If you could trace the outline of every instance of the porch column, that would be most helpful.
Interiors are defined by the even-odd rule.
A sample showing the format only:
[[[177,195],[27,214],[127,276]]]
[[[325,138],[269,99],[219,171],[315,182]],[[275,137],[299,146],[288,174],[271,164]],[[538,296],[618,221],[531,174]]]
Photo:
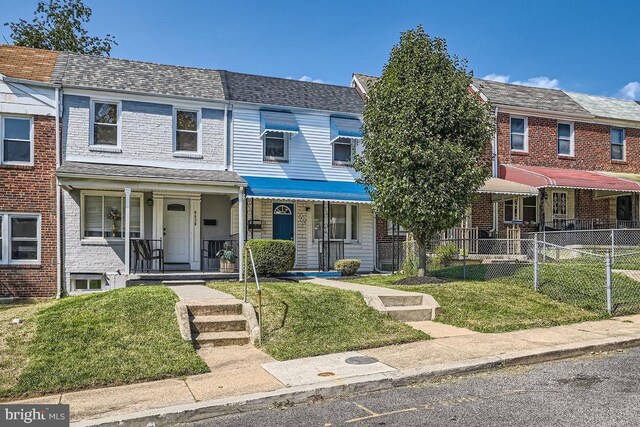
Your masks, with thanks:
[[[125,232],[125,250],[124,254],[125,260],[125,272],[128,276],[130,273],[130,204],[131,188],[127,187],[124,189],[125,197],[125,213],[124,218],[125,224],[124,228]]]
[[[239,247],[238,262],[238,266],[239,280],[243,280],[243,273],[244,269],[243,262],[243,252],[244,246],[246,221],[245,214],[245,199],[244,188],[241,188],[238,197],[239,228],[238,233]]]

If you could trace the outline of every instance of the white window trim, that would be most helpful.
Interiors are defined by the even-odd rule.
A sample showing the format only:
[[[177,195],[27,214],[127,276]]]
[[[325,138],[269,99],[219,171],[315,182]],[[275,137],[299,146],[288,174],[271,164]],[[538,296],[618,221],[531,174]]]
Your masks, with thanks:
[[[41,232],[41,215],[36,213],[28,213],[0,212],[0,216],[2,217],[2,237],[0,243],[2,250],[3,258],[0,262],[0,265],[39,265],[41,262],[41,247],[42,243]],[[10,223],[11,219],[17,217],[24,217],[37,218],[37,260],[11,260],[11,243],[12,241]]]
[[[610,130],[610,148],[609,146],[610,154],[610,160],[615,161],[621,162],[622,161],[626,161],[626,148],[627,144],[626,143],[626,139],[627,133],[625,128],[617,127],[611,127]],[[622,145],[623,149],[623,155],[622,159],[613,159],[612,155],[611,154],[611,147],[614,145],[611,140],[611,130],[622,130],[623,136],[623,141]],[[614,144],[617,145],[619,144]]]
[[[522,220],[522,202],[520,198],[513,198],[515,199],[505,200],[503,212],[503,223],[507,224],[520,223]],[[513,214],[512,220],[506,220],[507,205],[505,204],[510,200],[513,204],[511,209]]]
[[[98,241],[113,242],[124,242],[124,237],[107,237],[84,237],[84,227],[85,215],[84,210],[85,200],[85,196],[96,196],[119,197],[122,199],[121,206],[121,222],[124,222],[124,197],[125,199],[124,189],[122,192],[116,191],[105,191],[83,190],[80,195],[80,237],[81,241],[90,241],[94,242]],[[144,239],[144,193],[132,192],[130,198],[140,198],[140,239]],[[104,222],[104,215],[102,229],[104,234],[105,227]]]
[[[122,101],[117,101],[105,99],[97,99],[90,99],[90,121],[89,134],[90,147],[104,147],[107,149],[116,150],[121,149],[122,139]],[[117,145],[99,144],[95,144],[94,141],[95,109],[95,103],[100,103],[115,104],[117,108],[117,125],[116,123],[117,131],[116,133],[117,137]]]
[[[173,151],[174,155],[181,155],[192,156],[196,155],[201,156],[202,154],[202,109],[186,108],[178,106],[173,106],[173,126],[172,143]],[[197,114],[197,147],[196,151],[177,150],[177,111],[194,112]]]
[[[353,164],[355,147],[355,142],[353,139],[349,139],[349,142],[337,140],[332,142],[332,165],[341,166],[349,166]],[[346,145],[350,146],[351,153],[349,161],[340,161],[335,159],[335,150],[336,144]]]
[[[335,239],[331,241],[343,240],[345,244],[352,244],[360,242],[360,238],[362,234],[362,222],[361,218],[362,214],[361,210],[359,206],[355,204],[337,203],[331,203],[330,207],[331,206],[340,205],[344,205],[347,207],[345,212],[346,216],[346,239]],[[354,206],[358,211],[357,215],[358,227],[358,234],[357,239],[351,239],[352,224],[351,215],[351,210]],[[321,240],[316,238],[312,227],[312,241],[316,243]],[[318,206],[322,207],[324,205],[316,203],[313,208],[313,214],[315,220],[315,207]],[[327,222],[330,218],[326,218]],[[329,224],[324,224],[327,226]]]
[[[557,137],[556,141],[557,151],[558,156],[562,156],[575,157],[574,129],[574,122],[566,122],[558,121],[556,129],[557,131]],[[559,153],[559,145],[558,143],[560,139],[559,128],[558,130],[560,124],[570,126],[570,154]]]
[[[515,152],[528,153],[528,117],[522,116],[511,115],[509,118],[509,139],[510,151]],[[524,119],[524,149],[520,150],[521,149],[514,149],[512,146],[511,135],[512,137],[511,124],[511,119]]]
[[[34,166],[34,118],[31,116],[9,115],[3,114],[0,118],[0,165],[15,165]],[[4,133],[5,127],[5,119],[8,118],[30,120],[30,162],[12,161],[4,161],[4,141],[5,137]]]
[[[263,157],[263,161],[272,161],[285,162],[289,161],[289,148],[291,136],[288,132],[282,132],[284,141],[284,157],[270,156],[266,156],[266,141],[268,133],[266,131],[262,138],[262,142],[263,150],[262,149]]]
[[[106,281],[104,276],[100,274],[84,274],[77,275],[73,274],[70,281],[71,283],[71,292],[78,293],[84,293],[99,292],[103,291],[107,288]],[[101,280],[101,289],[76,289],[76,280]]]

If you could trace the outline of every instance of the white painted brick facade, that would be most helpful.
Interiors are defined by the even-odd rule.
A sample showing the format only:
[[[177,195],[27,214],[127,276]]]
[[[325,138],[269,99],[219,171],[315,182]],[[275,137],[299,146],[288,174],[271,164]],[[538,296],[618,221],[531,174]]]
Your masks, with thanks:
[[[186,158],[174,155],[173,144],[174,137],[172,105],[122,100],[120,121],[121,145],[121,153],[93,151],[90,147],[90,98],[86,97],[67,95],[64,99],[63,143],[63,159],[78,161],[97,161],[155,166],[194,168],[205,168],[222,169],[224,165],[224,110],[201,109],[201,140],[202,146],[200,158]]]

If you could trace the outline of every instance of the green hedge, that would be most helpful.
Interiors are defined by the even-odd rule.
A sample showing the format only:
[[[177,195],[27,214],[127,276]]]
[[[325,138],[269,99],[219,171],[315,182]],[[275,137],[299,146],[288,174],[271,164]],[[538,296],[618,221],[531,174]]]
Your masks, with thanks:
[[[251,248],[256,266],[257,276],[265,276],[282,274],[293,269],[295,261],[295,246],[293,241],[285,240],[256,240],[247,241],[246,246]],[[250,274],[252,274],[251,267],[249,263],[249,268]]]
[[[354,275],[359,269],[361,265],[361,261],[357,259],[342,259],[335,262],[335,269],[343,275],[348,276]]]

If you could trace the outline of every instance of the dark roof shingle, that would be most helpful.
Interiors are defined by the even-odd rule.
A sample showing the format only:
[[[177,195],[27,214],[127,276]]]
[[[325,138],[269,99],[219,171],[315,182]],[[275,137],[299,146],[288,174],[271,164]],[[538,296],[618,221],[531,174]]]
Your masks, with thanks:
[[[224,94],[219,70],[206,69],[178,66],[86,55],[66,52],[61,54],[60,61],[65,66],[58,64],[54,77],[64,86],[105,89],[120,91],[184,97],[214,100],[224,100]]]
[[[82,176],[93,177],[102,176],[111,178],[116,177],[136,179],[136,178],[166,180],[189,181],[194,181],[194,183],[216,183],[247,184],[237,173],[231,171],[184,169],[177,169],[143,166],[107,164],[64,161],[56,172],[58,176]]]
[[[253,75],[226,71],[222,71],[227,100],[277,106],[295,107],[346,113],[361,114],[364,106],[361,98],[353,87],[332,85],[288,79]]]

